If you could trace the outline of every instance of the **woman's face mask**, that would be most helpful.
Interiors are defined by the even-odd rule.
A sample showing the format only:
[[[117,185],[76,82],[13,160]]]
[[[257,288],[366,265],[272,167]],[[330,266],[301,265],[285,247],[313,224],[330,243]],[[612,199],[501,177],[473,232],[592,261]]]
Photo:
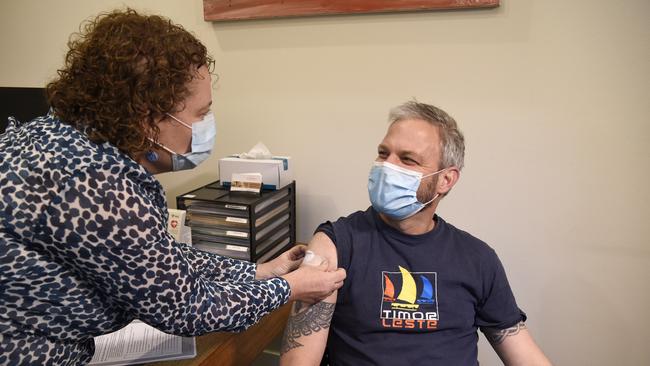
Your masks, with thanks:
[[[412,216],[421,210],[428,204],[437,198],[438,194],[435,195],[433,199],[425,203],[421,203],[417,198],[417,191],[423,178],[439,174],[443,169],[423,176],[422,173],[403,168],[387,162],[375,162],[370,172],[368,186],[369,195],[372,205],[377,211],[382,213],[393,219],[402,220]]]
[[[195,122],[190,125],[169,114],[167,115],[192,131],[191,151],[184,154],[178,154],[165,146],[152,140],[154,143],[170,153],[172,162],[172,171],[178,171],[191,169],[197,166],[207,159],[210,155],[213,147],[216,136],[216,124],[213,112],[208,112],[202,120]],[[149,151],[146,155],[147,160],[154,162],[159,159],[158,155],[153,151]]]

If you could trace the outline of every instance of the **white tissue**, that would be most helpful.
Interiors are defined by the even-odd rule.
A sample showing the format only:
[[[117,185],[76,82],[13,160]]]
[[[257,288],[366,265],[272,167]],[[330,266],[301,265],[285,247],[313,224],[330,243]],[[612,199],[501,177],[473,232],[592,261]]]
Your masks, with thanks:
[[[306,252],[302,263],[307,265],[314,266],[318,266],[322,264],[325,260],[324,257],[321,256],[309,250]]]
[[[268,148],[262,142],[258,142],[254,147],[247,152],[238,155],[239,158],[248,159],[271,159],[272,155]]]

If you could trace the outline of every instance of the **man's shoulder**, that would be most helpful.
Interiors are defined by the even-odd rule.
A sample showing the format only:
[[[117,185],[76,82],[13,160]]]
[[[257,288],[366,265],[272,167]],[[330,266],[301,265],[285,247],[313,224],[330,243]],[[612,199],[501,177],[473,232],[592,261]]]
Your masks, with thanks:
[[[353,224],[365,223],[366,224],[371,223],[373,219],[373,215],[372,208],[370,207],[364,211],[360,210],[356,211],[346,216],[339,217],[335,222],[337,223],[350,225]]]
[[[448,234],[453,240],[455,246],[464,251],[468,251],[475,254],[483,256],[488,255],[494,255],[494,249],[483,240],[477,237],[465,230],[459,228],[443,220],[444,224],[446,227]]]
[[[316,231],[324,231],[348,232],[350,233],[358,231],[373,225],[374,220],[372,211],[372,207],[364,211],[359,210],[347,216],[342,216],[333,221],[327,221],[321,224]]]
[[[360,244],[365,240],[359,240],[362,236],[371,232],[374,226],[374,220],[372,208],[362,211],[357,211],[347,216],[340,217],[334,221],[327,221],[319,225],[314,234],[322,233],[328,236],[336,251],[341,255],[341,251],[348,253],[353,243]]]

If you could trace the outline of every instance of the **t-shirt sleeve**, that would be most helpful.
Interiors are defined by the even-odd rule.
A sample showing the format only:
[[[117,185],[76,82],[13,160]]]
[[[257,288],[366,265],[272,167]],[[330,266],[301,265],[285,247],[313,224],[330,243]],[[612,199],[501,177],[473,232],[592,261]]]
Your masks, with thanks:
[[[322,232],[327,235],[335,245],[337,253],[338,268],[344,268],[346,271],[349,270],[350,258],[350,252],[351,250],[348,232],[340,221],[333,223],[328,221],[318,226],[314,233]]]
[[[264,316],[288,301],[290,289],[285,279],[277,278],[261,281],[250,281],[251,267],[240,268],[249,275],[231,276],[239,271],[225,268],[233,262],[221,262],[220,257],[206,257],[197,252],[178,245],[167,231],[162,211],[137,182],[122,176],[115,177],[91,166],[80,176],[72,177],[61,183],[58,195],[54,196],[41,216],[42,230],[36,234],[34,240],[48,243],[53,256],[76,272],[120,309],[167,333],[189,336],[218,331],[240,331],[254,324]],[[221,276],[215,273],[222,268],[232,275]],[[247,281],[223,280],[227,277],[240,277]],[[193,266],[200,264],[198,270]]]
[[[482,269],[483,287],[483,297],[478,305],[475,322],[476,326],[480,328],[491,328],[504,329],[526,320],[527,316],[517,305],[514,296],[507,279],[505,271],[498,257],[492,249],[487,260],[486,260]]]
[[[338,290],[337,303],[344,302],[347,298],[347,296],[352,280],[350,269],[352,250],[352,245],[351,232],[343,218],[333,222],[328,221],[322,224],[315,230],[315,233],[321,232],[327,235],[335,245],[337,253],[337,267],[345,269],[348,273],[348,276],[342,287]]]

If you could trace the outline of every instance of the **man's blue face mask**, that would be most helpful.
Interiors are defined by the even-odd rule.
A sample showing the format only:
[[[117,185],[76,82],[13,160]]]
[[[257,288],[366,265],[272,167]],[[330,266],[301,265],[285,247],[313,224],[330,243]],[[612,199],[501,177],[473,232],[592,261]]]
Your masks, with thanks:
[[[153,142],[171,154],[172,162],[172,170],[177,171],[191,169],[197,166],[204,161],[210,156],[216,136],[216,125],[214,115],[211,111],[201,120],[190,125],[169,114],[167,115],[192,131],[191,151],[185,154],[178,154],[160,143]],[[148,160],[153,162],[158,160],[158,156],[155,152],[151,151],[145,155]]]
[[[425,175],[419,172],[409,170],[387,162],[375,162],[372,167],[369,176],[368,189],[371,202],[374,209],[393,219],[399,220],[403,220],[414,215],[439,196],[437,193],[432,200],[422,204],[417,198],[417,191],[423,178],[435,175],[443,171],[444,169]]]

